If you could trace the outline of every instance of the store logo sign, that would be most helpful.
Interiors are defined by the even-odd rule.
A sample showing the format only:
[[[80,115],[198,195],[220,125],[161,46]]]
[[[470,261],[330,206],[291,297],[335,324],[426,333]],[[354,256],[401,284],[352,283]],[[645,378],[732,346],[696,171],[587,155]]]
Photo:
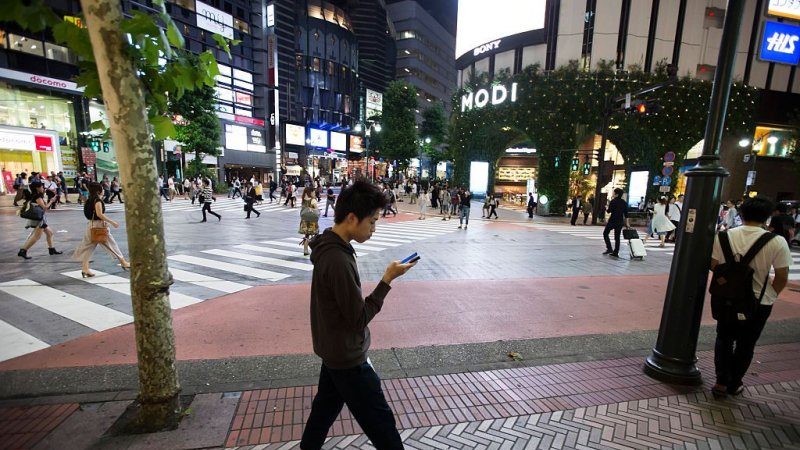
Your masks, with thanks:
[[[482,108],[491,102],[492,105],[500,105],[507,101],[516,102],[517,98],[517,83],[512,83],[510,89],[502,85],[495,85],[488,89],[480,89],[462,96],[461,103],[461,111],[464,112],[474,108]]]
[[[800,0],[770,0],[767,12],[770,15],[788,18],[796,20],[800,20]]]
[[[796,65],[800,60],[800,32],[800,26],[782,23],[767,21],[765,23],[760,52],[760,60],[792,65]]]
[[[34,84],[46,87],[76,92],[83,92],[84,88],[79,88],[77,84],[73,82],[38,75],[1,68],[0,69],[0,78],[10,79]]]
[[[0,148],[5,148],[15,150],[41,151],[50,152],[54,151],[53,144],[53,138],[49,136],[44,136],[25,133],[20,133],[4,130],[0,135]]]
[[[208,31],[219,34],[229,39],[233,39],[233,16],[202,2],[196,0],[196,14],[197,26]]]
[[[498,49],[502,40],[503,39],[499,39],[488,43],[475,48],[473,51],[474,56],[477,56],[481,54],[485,53],[489,51]]]

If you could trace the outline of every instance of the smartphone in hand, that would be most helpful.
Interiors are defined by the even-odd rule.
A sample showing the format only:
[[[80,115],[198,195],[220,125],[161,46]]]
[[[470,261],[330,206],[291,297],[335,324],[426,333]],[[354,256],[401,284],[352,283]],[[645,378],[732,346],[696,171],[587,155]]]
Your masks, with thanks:
[[[406,264],[411,263],[418,261],[420,257],[417,252],[414,252],[414,253],[410,255],[401,261],[402,264]]]

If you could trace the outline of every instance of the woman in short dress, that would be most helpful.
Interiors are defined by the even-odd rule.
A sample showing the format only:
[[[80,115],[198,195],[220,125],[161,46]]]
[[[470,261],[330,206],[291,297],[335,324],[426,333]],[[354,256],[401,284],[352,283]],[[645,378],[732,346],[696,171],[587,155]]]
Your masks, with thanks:
[[[301,221],[299,229],[299,233],[304,235],[304,239],[300,242],[304,247],[304,255],[309,255],[308,246],[310,238],[320,233],[318,224],[319,216],[318,205],[314,189],[310,187],[306,187],[303,192],[301,203],[301,209],[300,213],[301,217]],[[303,219],[305,212],[308,217],[312,215],[308,212],[311,211],[316,212],[316,219],[312,220]]]
[[[669,219],[667,215],[667,208],[668,203],[666,197],[661,196],[659,199],[657,204],[653,207],[652,230],[659,236],[660,242],[660,247],[664,247],[666,236],[669,232],[675,230],[675,226]],[[645,243],[646,241],[649,236],[645,236]]]
[[[50,207],[56,200],[55,196],[51,198],[49,202],[44,202],[45,193],[44,184],[40,181],[34,181],[30,183],[30,191],[24,191],[25,203],[23,208],[38,206],[43,210],[44,214],[41,220],[35,220],[27,219],[25,229],[32,229],[28,237],[23,245],[18,252],[18,256],[27,260],[32,258],[27,255],[27,251],[40,239],[42,234],[45,234],[49,253],[49,255],[58,255],[64,253],[54,249],[53,237],[53,233],[48,226],[46,218],[46,213]]]
[[[130,267],[129,262],[125,259],[112,234],[108,233],[105,243],[92,242],[91,228],[107,227],[109,224],[115,228],[119,228],[119,223],[111,219],[105,215],[105,204],[101,196],[104,191],[103,186],[99,183],[93,182],[88,185],[89,194],[89,198],[84,205],[84,215],[88,221],[87,227],[82,241],[75,250],[72,258],[82,263],[81,274],[83,278],[96,276],[90,269],[90,261],[96,247],[100,245],[106,249],[111,255],[119,261],[122,268],[127,271]]]

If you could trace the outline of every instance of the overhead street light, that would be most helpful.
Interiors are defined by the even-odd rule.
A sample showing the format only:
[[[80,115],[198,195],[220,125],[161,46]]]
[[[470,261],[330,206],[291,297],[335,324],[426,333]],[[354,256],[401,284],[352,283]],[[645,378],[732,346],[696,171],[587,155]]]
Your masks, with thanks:
[[[750,145],[750,140],[745,138],[743,139],[741,139],[738,143],[739,146],[743,148],[748,147],[746,146]]]

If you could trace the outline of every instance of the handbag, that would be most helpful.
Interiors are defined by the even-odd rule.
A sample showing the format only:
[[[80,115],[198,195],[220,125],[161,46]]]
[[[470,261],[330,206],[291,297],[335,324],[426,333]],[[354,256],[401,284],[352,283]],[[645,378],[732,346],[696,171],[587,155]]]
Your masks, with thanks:
[[[36,221],[42,221],[45,213],[43,208],[37,204],[29,202],[25,208],[20,212],[20,217],[26,219]]]
[[[635,239],[639,239],[638,231],[632,228],[626,228],[624,229],[623,230],[623,238],[627,240]]]
[[[309,207],[303,207],[301,211],[301,220],[308,222],[314,222],[318,221],[319,217],[319,212],[317,209]]]
[[[99,244],[104,244],[107,242],[109,234],[109,230],[105,224],[97,227],[93,224],[96,219],[96,215],[93,214],[93,219],[90,226],[91,242]]]

